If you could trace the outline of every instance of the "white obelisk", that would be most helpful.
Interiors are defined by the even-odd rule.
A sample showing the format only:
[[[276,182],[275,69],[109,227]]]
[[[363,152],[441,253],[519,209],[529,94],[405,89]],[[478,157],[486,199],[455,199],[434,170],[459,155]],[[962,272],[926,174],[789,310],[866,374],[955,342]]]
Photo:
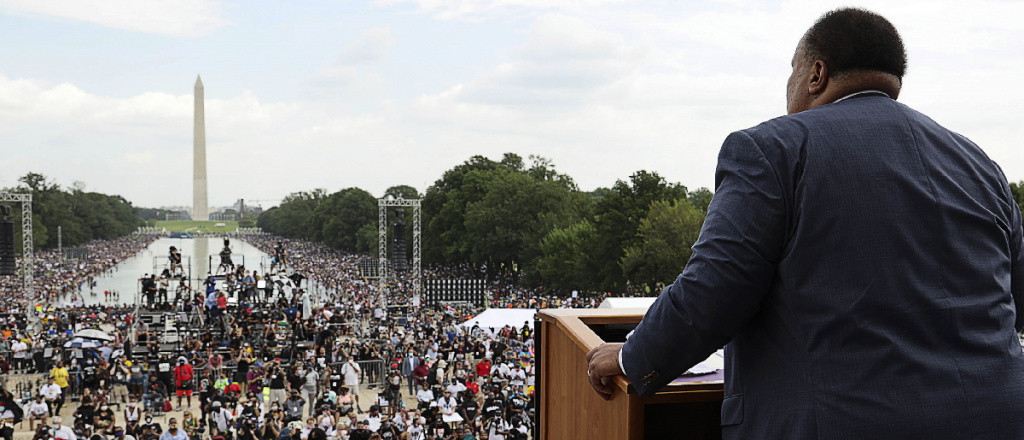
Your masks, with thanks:
[[[204,91],[201,79],[197,76],[194,92],[194,144],[193,197],[193,208],[192,219],[196,221],[206,221],[209,217],[208,211],[207,190],[206,157],[204,100]]]

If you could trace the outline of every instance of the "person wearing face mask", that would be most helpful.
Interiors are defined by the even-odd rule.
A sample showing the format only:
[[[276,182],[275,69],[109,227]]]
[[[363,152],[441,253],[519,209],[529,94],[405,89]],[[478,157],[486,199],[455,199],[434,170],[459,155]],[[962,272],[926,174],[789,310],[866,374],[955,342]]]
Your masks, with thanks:
[[[159,440],[188,440],[188,436],[186,434],[183,430],[178,429],[177,422],[176,418],[173,417],[168,420],[168,430],[164,432],[160,435]]]
[[[316,419],[312,417],[307,419],[305,426],[301,429],[300,438],[303,440],[307,440],[311,431],[316,427]]]
[[[212,403],[211,420],[211,424],[215,426],[219,432],[223,433],[227,431],[229,427],[232,423],[234,418],[232,412],[223,407],[221,401],[215,401]]]
[[[141,410],[135,398],[131,398],[128,405],[124,410],[125,432],[130,435],[136,435],[141,417]]]
[[[405,377],[406,379],[410,395],[415,395],[416,391],[415,387],[416,379],[414,372],[419,365],[419,360],[411,351],[407,353],[406,358],[402,360],[401,367],[401,375]]]
[[[77,437],[71,427],[62,425],[62,419],[59,415],[52,418],[51,436],[55,439],[60,440],[77,440]]]
[[[302,409],[306,402],[302,399],[297,391],[293,391],[289,399],[284,402],[284,407],[288,421],[295,420],[300,420],[302,416]]]
[[[379,436],[381,440],[399,440],[399,432],[392,423],[391,420],[386,419],[382,421],[380,428],[379,428],[376,433]]]
[[[96,427],[104,434],[110,434],[114,423],[114,413],[105,402],[100,407],[100,411],[96,413]]]
[[[189,440],[199,440],[200,436],[198,419],[194,417],[191,411],[185,411],[183,415],[182,427]]]
[[[159,423],[154,423],[153,418],[151,414],[146,414],[144,418],[145,423],[140,428],[142,433],[138,436],[140,440],[154,440],[163,434],[163,429]]]

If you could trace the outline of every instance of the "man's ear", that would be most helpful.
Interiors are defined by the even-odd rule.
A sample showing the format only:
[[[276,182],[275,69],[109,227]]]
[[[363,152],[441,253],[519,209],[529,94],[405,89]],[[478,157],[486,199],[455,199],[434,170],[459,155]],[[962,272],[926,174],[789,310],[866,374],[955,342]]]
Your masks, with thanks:
[[[813,67],[812,76],[808,85],[808,93],[813,96],[817,96],[824,92],[828,85],[829,79],[829,70],[827,64],[822,60],[815,60]]]

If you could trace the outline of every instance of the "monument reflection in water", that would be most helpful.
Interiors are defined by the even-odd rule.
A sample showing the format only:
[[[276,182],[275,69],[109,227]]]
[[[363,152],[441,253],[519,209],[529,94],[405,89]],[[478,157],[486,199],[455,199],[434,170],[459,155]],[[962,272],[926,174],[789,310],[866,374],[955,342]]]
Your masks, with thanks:
[[[98,285],[93,289],[94,295],[90,295],[88,287],[83,286],[82,296],[86,305],[97,304],[134,304],[136,295],[139,290],[138,281],[143,275],[154,273],[154,261],[156,265],[155,271],[157,275],[169,266],[167,258],[170,246],[174,246],[181,250],[187,275],[189,259],[191,262],[191,276],[193,289],[201,286],[204,278],[211,269],[215,270],[219,264],[219,253],[223,246],[223,237],[204,237],[191,239],[180,239],[162,238],[156,241],[145,250],[118,264],[116,272],[98,279]],[[235,264],[240,264],[244,261],[247,269],[264,272],[260,265],[266,254],[245,242],[236,238],[231,238],[232,258]],[[120,301],[104,302],[104,290],[120,291]],[[265,260],[269,265],[269,257]]]

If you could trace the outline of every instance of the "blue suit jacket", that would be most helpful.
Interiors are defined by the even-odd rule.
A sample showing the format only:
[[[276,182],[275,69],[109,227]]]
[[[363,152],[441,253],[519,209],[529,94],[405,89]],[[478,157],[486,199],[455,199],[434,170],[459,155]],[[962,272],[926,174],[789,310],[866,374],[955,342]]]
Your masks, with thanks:
[[[624,368],[639,393],[649,396],[721,346],[726,346],[725,400],[721,411],[725,439],[1024,439],[1024,357],[1015,332],[1023,325],[1017,312],[1024,300],[1021,215],[1002,172],[975,144],[915,111],[882,95],[864,95],[770,121],[729,136],[721,149],[716,177],[716,191],[694,252],[681,276],[656,301],[622,351]]]

